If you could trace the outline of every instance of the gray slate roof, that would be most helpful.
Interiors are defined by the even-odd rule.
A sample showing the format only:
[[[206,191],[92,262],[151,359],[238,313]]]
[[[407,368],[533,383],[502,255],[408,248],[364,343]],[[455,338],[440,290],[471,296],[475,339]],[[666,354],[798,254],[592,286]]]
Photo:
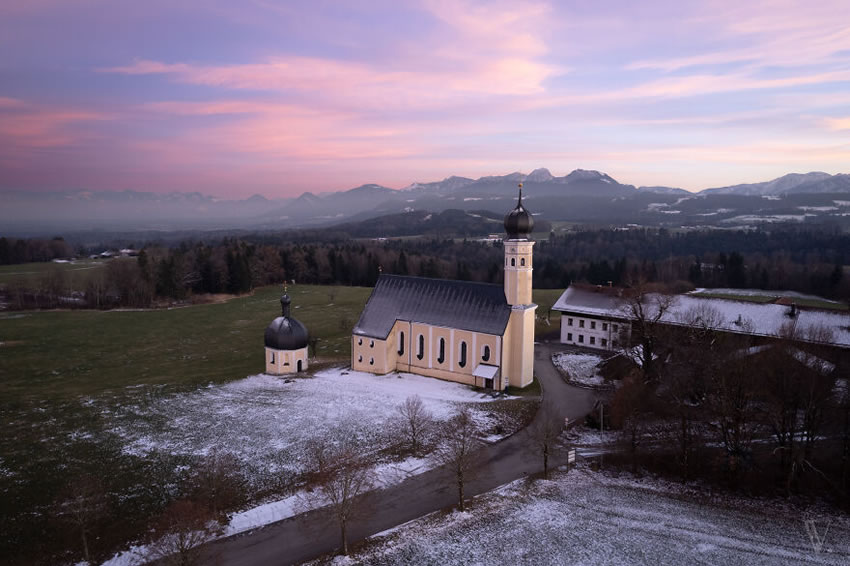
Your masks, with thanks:
[[[392,275],[381,275],[354,329],[354,334],[383,339],[388,336],[396,320],[400,320],[503,336],[512,309],[507,303],[502,285],[498,285],[448,280]]]

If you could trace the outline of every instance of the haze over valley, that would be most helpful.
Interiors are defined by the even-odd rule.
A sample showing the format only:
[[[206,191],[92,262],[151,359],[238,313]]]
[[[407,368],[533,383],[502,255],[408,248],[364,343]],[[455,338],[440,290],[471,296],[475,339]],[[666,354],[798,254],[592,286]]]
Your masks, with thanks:
[[[712,188],[693,193],[680,188],[626,184],[602,172],[577,169],[564,176],[553,176],[548,169],[538,168],[527,174],[518,172],[475,179],[453,176],[434,182],[415,182],[399,190],[375,184],[365,184],[353,189],[315,194],[307,192],[290,199],[270,199],[260,195],[231,200],[212,197],[201,193],[161,193],[130,191],[69,191],[53,192],[7,191],[2,194],[4,205],[0,212],[0,219],[8,235],[44,236],[95,229],[114,231],[245,230],[262,231],[338,225],[414,212],[439,213],[449,210],[491,212],[495,220],[516,198],[517,183],[524,183],[524,197],[537,219],[550,222],[559,221],[598,224],[637,224],[649,226],[710,226],[726,228],[743,228],[778,223],[850,226],[850,174],[792,173],[769,181]],[[400,235],[390,230],[387,235]]]

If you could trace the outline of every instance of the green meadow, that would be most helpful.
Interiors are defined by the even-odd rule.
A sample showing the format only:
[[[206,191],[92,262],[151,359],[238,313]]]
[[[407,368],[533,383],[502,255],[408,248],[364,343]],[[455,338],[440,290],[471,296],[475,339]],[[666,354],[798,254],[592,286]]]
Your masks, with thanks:
[[[72,290],[84,290],[87,282],[92,276],[101,274],[110,261],[135,261],[135,258],[116,258],[112,260],[104,260],[94,259],[76,260],[72,263],[41,262],[0,266],[0,286],[18,284],[29,286],[36,285],[49,274],[60,273],[65,276],[68,286]]]
[[[130,385],[163,384],[186,386],[227,381],[263,371],[263,331],[271,320],[280,314],[280,287],[264,287],[249,296],[238,297],[222,303],[153,310],[9,312],[0,315],[0,396],[4,400],[65,398],[98,393]],[[313,336],[318,337],[318,355],[323,361],[347,360],[350,352],[350,332],[370,292],[369,288],[296,286],[288,289],[293,301],[293,315],[306,324]]]

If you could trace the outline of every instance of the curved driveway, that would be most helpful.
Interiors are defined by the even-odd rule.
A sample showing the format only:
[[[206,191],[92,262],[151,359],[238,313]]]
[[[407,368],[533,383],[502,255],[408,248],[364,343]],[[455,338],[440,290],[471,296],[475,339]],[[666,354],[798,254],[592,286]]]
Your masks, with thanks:
[[[339,548],[340,534],[332,514],[326,509],[317,509],[247,533],[216,541],[207,548],[208,562],[231,566],[283,565],[304,562]],[[399,484],[367,494],[364,514],[349,526],[349,542],[355,543],[367,537],[429,513],[456,504],[456,490],[450,473],[441,467],[410,478]],[[482,449],[481,467],[474,480],[467,485],[467,496],[476,495],[527,475],[542,472],[542,458],[530,444],[527,430],[522,430],[509,438]],[[594,392],[568,385],[551,363],[550,356],[560,345],[536,344],[535,349],[535,372],[543,388],[545,399],[553,404],[560,423],[566,417],[573,419],[581,417],[591,410],[594,400]],[[557,465],[566,455],[556,454],[553,464]],[[539,412],[535,419],[543,417]]]

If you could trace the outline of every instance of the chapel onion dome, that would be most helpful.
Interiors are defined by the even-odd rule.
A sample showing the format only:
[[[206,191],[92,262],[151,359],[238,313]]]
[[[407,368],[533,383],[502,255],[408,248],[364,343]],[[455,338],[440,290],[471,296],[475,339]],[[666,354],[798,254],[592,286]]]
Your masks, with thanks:
[[[519,185],[519,195],[517,204],[515,208],[504,217],[504,226],[508,235],[508,239],[527,239],[527,237],[533,230],[534,222],[532,214],[522,205],[522,182]]]
[[[285,294],[281,297],[282,316],[275,319],[272,322],[265,330],[264,338],[266,347],[277,350],[296,350],[307,347],[308,342],[308,332],[305,326],[298,320],[290,316],[290,305],[291,301],[289,295]]]

